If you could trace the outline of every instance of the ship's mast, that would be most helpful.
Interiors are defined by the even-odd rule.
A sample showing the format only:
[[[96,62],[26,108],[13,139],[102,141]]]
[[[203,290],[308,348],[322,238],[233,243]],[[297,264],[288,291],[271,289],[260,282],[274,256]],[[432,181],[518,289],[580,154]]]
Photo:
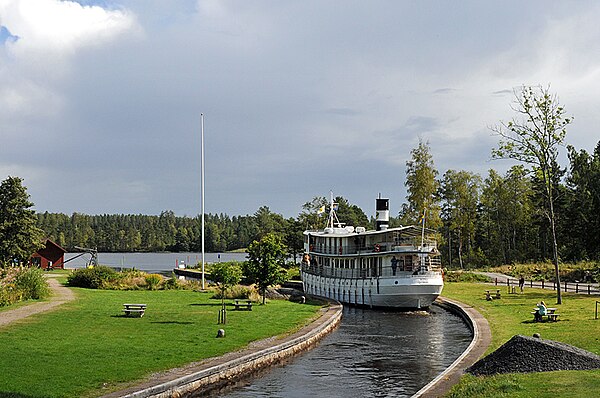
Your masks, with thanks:
[[[341,224],[337,216],[336,212],[338,208],[338,204],[334,202],[333,196],[333,192],[331,190],[330,193],[330,210],[328,218],[327,227],[332,228],[336,225],[341,228]]]

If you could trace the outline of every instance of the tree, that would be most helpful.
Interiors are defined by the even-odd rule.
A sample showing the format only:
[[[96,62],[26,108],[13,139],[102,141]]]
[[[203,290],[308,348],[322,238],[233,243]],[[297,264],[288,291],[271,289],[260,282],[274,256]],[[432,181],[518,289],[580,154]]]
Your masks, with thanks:
[[[212,264],[210,274],[211,278],[217,285],[221,298],[221,305],[222,303],[220,320],[224,323],[226,318],[224,314],[226,310],[225,303],[225,295],[227,290],[239,283],[242,277],[242,272],[237,262],[224,262]]]
[[[445,215],[449,236],[453,234],[457,235],[459,265],[463,269],[463,256],[464,248],[470,254],[473,252],[475,228],[477,215],[477,208],[479,197],[479,189],[481,182],[479,175],[465,171],[448,170],[443,176],[441,192],[445,205]],[[451,243],[451,238],[447,240]]]
[[[42,239],[43,235],[43,231],[37,227],[37,217],[34,210],[28,209],[33,206],[20,177],[9,177],[0,184],[0,266],[7,266],[11,261],[16,261],[22,263],[28,261],[32,254],[43,246]]]
[[[565,109],[560,104],[556,95],[550,93],[549,88],[524,86],[514,90],[515,101],[512,108],[520,117],[507,123],[501,122],[500,126],[492,127],[492,131],[501,138],[497,147],[492,150],[492,158],[510,158],[531,165],[540,176],[543,184],[547,207],[546,213],[550,226],[552,239],[553,257],[557,287],[557,303],[562,304],[560,284],[558,246],[556,232],[554,185],[558,152],[558,146],[563,145],[566,134],[566,128],[572,121],[572,117],[565,117]]]
[[[248,248],[248,260],[244,271],[245,275],[251,283],[256,283],[260,293],[263,297],[263,304],[265,304],[265,296],[267,288],[271,286],[282,282],[285,276],[285,272],[282,268],[285,262],[287,251],[285,246],[282,242],[280,236],[273,233],[269,233],[260,239],[260,241],[253,241]]]
[[[411,151],[411,160],[406,162],[406,178],[405,185],[407,188],[407,196],[408,204],[403,207],[401,218],[403,224],[417,224],[420,220],[424,210],[427,214],[427,226],[434,229],[441,227],[440,210],[437,194],[439,187],[439,183],[436,179],[438,172],[435,168],[429,145],[420,139],[418,147]]]

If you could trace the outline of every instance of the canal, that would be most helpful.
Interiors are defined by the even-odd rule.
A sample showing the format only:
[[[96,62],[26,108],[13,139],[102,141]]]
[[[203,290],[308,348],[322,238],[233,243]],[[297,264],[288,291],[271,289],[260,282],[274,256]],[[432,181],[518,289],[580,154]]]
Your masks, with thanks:
[[[299,397],[410,397],[433,379],[453,362],[469,345],[472,337],[470,331],[461,318],[437,306],[432,306],[429,311],[397,312],[344,307],[343,319],[339,328],[320,342],[314,349],[292,359],[282,366],[271,368],[260,377],[245,381],[218,393],[219,397],[237,398],[248,397],[292,398]]]

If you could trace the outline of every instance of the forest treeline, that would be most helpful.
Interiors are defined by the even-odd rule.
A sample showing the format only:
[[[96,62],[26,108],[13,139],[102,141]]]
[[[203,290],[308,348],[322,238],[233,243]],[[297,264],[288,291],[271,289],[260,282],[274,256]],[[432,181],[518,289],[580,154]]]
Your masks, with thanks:
[[[485,177],[465,170],[448,170],[436,179],[436,197],[427,213],[427,226],[438,231],[443,262],[448,266],[465,267],[549,260],[552,256],[548,218],[544,210],[544,198],[539,177],[522,166],[514,166],[502,175],[492,168]],[[54,241],[69,250],[75,250],[76,246],[93,248],[109,252],[134,251],[201,251],[201,217],[179,217],[169,210],[157,215],[99,215],[38,213],[38,225]],[[562,169],[556,164],[560,177],[555,180],[557,232],[561,261],[600,260],[600,154],[600,141],[592,154],[568,146],[569,167]],[[280,233],[292,253],[300,253],[302,249],[302,233],[306,228],[323,228],[326,214],[318,214],[318,210],[327,203],[326,197],[317,197],[306,203],[297,218],[286,218],[270,211],[268,207],[261,207],[253,215],[237,216],[210,214],[205,215],[205,250],[209,252],[221,252],[245,248],[253,241],[271,232]],[[361,209],[342,197],[338,197],[339,208],[337,213],[340,221],[349,225],[373,227],[373,218],[369,219]],[[421,143],[412,153],[412,159],[407,162],[406,182],[419,175],[416,165],[428,164],[435,174],[428,144]],[[407,201],[390,221],[391,226],[406,225],[418,222],[411,213]]]

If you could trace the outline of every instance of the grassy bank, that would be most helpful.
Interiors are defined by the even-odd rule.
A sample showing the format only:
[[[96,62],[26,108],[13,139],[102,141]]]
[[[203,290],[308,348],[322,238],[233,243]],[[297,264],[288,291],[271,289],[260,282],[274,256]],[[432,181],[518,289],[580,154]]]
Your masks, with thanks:
[[[0,397],[30,398],[53,397],[89,397],[102,395],[153,373],[222,354],[242,348],[252,341],[284,333],[305,324],[314,317],[319,305],[301,305],[286,301],[271,301],[265,306],[255,305],[252,311],[228,311],[227,326],[216,324],[221,301],[208,298],[213,294],[188,291],[114,291],[74,289],[79,298],[75,301],[65,304],[59,310],[38,315],[0,330]],[[121,316],[122,303],[141,302],[149,305],[143,318],[127,318]],[[226,329],[226,338],[215,339],[218,328]]]
[[[563,305],[556,305],[556,293],[552,291],[526,288],[524,294],[507,294],[507,288],[499,286],[502,296],[501,300],[485,301],[484,291],[494,286],[472,283],[447,283],[444,289],[443,295],[473,306],[489,321],[492,334],[492,343],[487,353],[493,351],[517,334],[531,336],[535,333],[540,333],[541,338],[568,343],[600,355],[600,320],[595,320],[595,303],[598,297],[563,293]],[[512,374],[484,377],[464,376],[459,384],[453,388],[447,397],[533,397],[589,397],[591,391],[597,391],[600,387],[600,370],[593,371],[567,371],[526,374]],[[555,307],[560,314],[560,322],[551,322],[535,323],[530,312],[539,300],[544,300],[548,306]]]

